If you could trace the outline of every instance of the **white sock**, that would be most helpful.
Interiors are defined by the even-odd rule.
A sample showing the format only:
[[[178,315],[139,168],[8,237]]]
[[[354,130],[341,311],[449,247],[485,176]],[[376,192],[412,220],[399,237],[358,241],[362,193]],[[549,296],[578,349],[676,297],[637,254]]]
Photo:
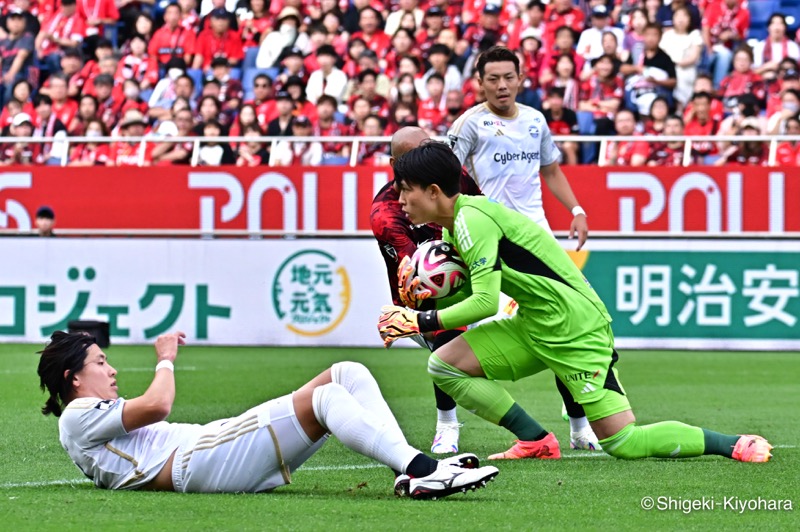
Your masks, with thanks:
[[[570,432],[576,433],[590,427],[590,425],[586,416],[578,418],[569,417]]]
[[[334,382],[315,388],[312,397],[313,412],[319,423],[335,436],[348,448],[383,463],[396,471],[405,472],[408,465],[420,452],[409,445],[396,423],[387,422],[365,408],[341,385]]]
[[[353,396],[363,408],[374,414],[385,423],[393,425],[396,430],[401,431],[394,415],[383,397],[378,384],[374,377],[365,366],[359,363],[347,361],[334,364],[331,368],[333,382],[341,385]]]
[[[449,410],[445,410],[437,409],[437,424],[448,423],[458,423],[457,413],[457,409],[455,408]]]

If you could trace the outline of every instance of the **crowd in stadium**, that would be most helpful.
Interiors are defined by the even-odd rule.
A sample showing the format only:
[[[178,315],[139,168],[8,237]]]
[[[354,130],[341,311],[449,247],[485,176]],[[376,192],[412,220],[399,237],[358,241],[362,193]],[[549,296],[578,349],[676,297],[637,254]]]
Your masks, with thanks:
[[[6,142],[0,148],[0,164],[137,165],[190,164],[194,143],[157,142],[165,136],[246,136],[253,141],[238,143],[203,142],[194,163],[202,165],[235,164],[241,166],[341,164],[350,161],[350,142],[291,142],[291,136],[388,136],[404,125],[419,125],[432,135],[444,135],[457,117],[483,99],[474,67],[477,54],[499,43],[517,52],[525,82],[517,101],[543,110],[555,135],[800,135],[800,91],[799,0],[660,0],[551,0],[549,4],[524,0],[285,0],[182,0],[175,3],[143,0],[0,0],[0,49],[2,53],[2,136],[53,138],[53,143]],[[588,143],[562,142],[563,163],[680,166],[685,162],[684,142],[609,142],[604,154]],[[740,142],[696,142],[691,149],[691,164],[767,165],[770,143],[744,140]],[[358,143],[357,163],[380,166],[388,162],[387,144]],[[800,142],[781,142],[773,158],[779,166],[800,166]],[[67,136],[108,136],[122,137],[117,143],[63,143]],[[288,137],[274,146],[257,138],[265,135]],[[144,135],[154,140],[145,144],[123,140]]]

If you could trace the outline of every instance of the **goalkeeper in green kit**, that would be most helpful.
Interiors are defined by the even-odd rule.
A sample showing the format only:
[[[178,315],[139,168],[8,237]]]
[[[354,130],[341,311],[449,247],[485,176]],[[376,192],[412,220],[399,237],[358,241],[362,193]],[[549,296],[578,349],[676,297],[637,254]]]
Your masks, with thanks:
[[[396,306],[383,306],[378,328],[387,346],[399,338],[475,323],[496,313],[500,291],[515,299],[519,306],[516,317],[480,324],[435,351],[429,358],[429,372],[435,384],[455,399],[458,404],[489,421],[509,429],[518,439],[513,447],[489,459],[560,458],[557,439],[523,411],[497,380],[517,380],[550,368],[575,401],[582,405],[604,451],[615,457],[629,459],[650,457],[681,458],[712,454],[747,462],[767,462],[772,447],[763,437],[752,435],[727,435],[673,421],[638,426],[614,366],[617,358],[609,313],[600,299],[557,241],[528,218],[484,197],[459,195],[460,164],[455,154],[443,143],[427,142],[400,157],[393,166],[401,205],[413,224],[434,222],[444,226],[444,239],[454,245],[469,268],[469,282],[443,309],[419,312]],[[424,298],[427,294],[418,290],[416,280],[401,288],[408,297]]]

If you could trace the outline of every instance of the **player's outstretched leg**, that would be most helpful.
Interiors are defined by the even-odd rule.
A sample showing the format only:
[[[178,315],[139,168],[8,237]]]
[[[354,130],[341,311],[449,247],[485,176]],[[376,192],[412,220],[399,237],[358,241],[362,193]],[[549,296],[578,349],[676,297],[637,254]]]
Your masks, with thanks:
[[[594,451],[598,451],[602,450],[597,438],[592,429],[582,406],[576,402],[567,388],[557,376],[555,378],[557,388],[562,398],[563,409],[570,426],[570,448],[574,449]]]
[[[517,404],[510,395],[498,382],[489,380],[483,377],[474,377],[440,359],[434,352],[429,359],[428,370],[435,384],[455,399],[458,404],[486,420],[508,429],[517,437],[515,445],[505,452],[491,455],[489,459],[512,459],[527,458],[556,459],[561,457],[558,441],[553,433],[549,433]],[[460,338],[454,341],[464,341]]]
[[[602,438],[600,442],[604,451],[613,456],[624,459],[634,459],[651,457],[664,458],[686,458],[704,455],[718,455],[745,462],[765,462],[770,459],[772,446],[763,437],[752,435],[727,435],[675,421],[666,421],[648,425],[638,426],[628,404],[626,397],[614,391],[608,391],[600,401],[583,405],[590,419],[597,418],[591,422],[595,432]],[[615,412],[602,418],[594,414],[598,412]],[[621,411],[617,408],[627,406],[627,409]]]
[[[390,411],[386,415],[392,419],[381,418],[361,405],[357,399],[342,385],[332,382],[314,388],[311,399],[314,416],[321,426],[333,434],[348,448],[374,459],[409,477],[408,493],[413,498],[439,498],[455,493],[483,487],[498,474],[498,469],[491,467],[466,468],[478,459],[473,455],[466,455],[444,462],[438,462],[409,445]]]

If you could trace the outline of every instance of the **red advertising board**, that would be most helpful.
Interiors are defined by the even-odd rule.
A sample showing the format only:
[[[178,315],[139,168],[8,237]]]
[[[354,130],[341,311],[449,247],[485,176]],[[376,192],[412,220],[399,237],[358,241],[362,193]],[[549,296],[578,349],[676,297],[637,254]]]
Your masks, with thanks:
[[[163,167],[139,168],[82,168],[16,167],[0,172],[0,228],[29,229],[37,208],[44,204],[54,208],[59,229],[174,229],[305,230],[369,230],[370,203],[376,191],[389,180],[391,170],[372,167],[213,168]],[[583,166],[563,168],[577,196],[589,215],[591,230],[630,233],[665,231],[680,233],[687,231],[716,233],[763,232],[779,233],[800,231],[800,171],[791,169],[744,168],[603,168]],[[554,231],[568,230],[571,215],[545,189],[545,209]]]

